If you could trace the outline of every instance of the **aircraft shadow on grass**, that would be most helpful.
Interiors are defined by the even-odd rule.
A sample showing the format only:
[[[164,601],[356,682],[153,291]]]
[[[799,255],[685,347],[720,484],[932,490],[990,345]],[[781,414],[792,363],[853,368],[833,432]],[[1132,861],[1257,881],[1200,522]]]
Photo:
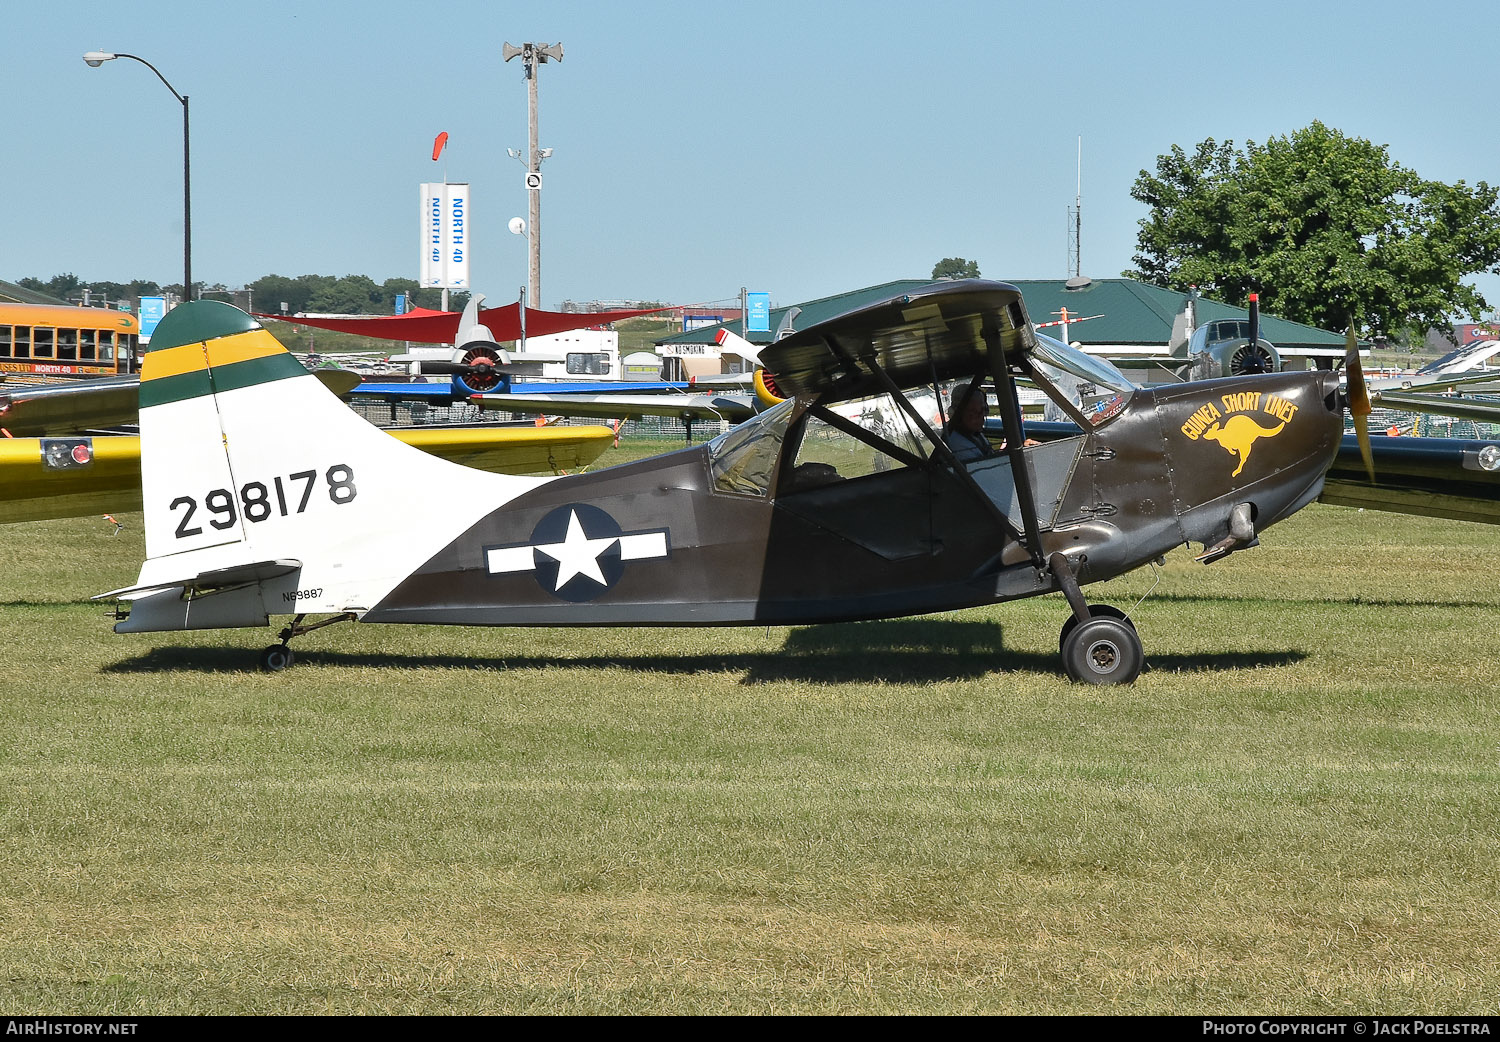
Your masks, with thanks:
[[[903,619],[828,625],[790,630],[781,649],[759,652],[617,655],[563,657],[526,653],[497,655],[391,654],[308,649],[298,652],[298,660],[310,666],[488,670],[624,668],[673,675],[738,672],[744,685],[794,681],[840,684],[882,682],[929,683],[971,680],[995,674],[1058,673],[1054,654],[1005,650],[1000,623]],[[103,668],[105,673],[258,673],[240,649],[217,647],[161,647]],[[1148,665],[1155,671],[1208,672],[1292,665],[1307,656],[1299,650],[1277,652],[1152,656]]]

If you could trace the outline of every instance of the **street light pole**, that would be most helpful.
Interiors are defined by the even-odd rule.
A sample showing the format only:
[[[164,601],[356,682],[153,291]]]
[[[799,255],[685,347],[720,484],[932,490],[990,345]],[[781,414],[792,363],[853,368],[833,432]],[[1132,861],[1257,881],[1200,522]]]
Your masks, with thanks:
[[[83,56],[83,60],[91,67],[97,68],[106,61],[122,58],[129,58],[147,66],[183,106],[183,145],[184,255],[184,301],[190,301],[193,297],[191,266],[191,206],[189,97],[178,93],[154,65],[141,57],[125,53],[90,51]]]

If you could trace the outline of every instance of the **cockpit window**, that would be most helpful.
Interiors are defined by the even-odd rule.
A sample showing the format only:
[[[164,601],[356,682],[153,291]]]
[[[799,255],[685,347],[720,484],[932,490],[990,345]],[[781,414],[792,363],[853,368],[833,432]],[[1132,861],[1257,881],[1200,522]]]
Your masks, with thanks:
[[[1137,387],[1119,370],[1105,359],[1087,354],[1044,334],[1036,334],[1037,344],[1031,356],[1033,366],[1048,385],[1042,388],[1051,397],[1060,397],[1070,403],[1094,426],[1099,426],[1120,412]],[[1049,403],[1045,411],[1045,420],[1073,419],[1060,407]]]
[[[929,442],[909,416],[888,393],[868,398],[843,402],[829,408],[828,412],[847,423],[837,424],[810,414],[802,425],[802,435],[784,491],[793,491],[841,480],[894,470],[908,465],[908,461],[925,459],[932,450]],[[918,410],[934,404],[932,395],[912,392],[910,400]]]
[[[711,472],[716,491],[766,497],[770,489],[795,402],[789,399],[711,440],[708,445]]]

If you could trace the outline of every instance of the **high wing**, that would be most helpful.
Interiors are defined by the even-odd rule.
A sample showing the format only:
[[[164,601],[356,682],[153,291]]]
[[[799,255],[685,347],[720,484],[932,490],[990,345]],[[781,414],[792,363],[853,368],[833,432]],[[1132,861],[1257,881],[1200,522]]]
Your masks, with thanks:
[[[67,383],[7,386],[0,395],[0,426],[12,438],[42,437],[133,423],[137,420],[139,380],[136,376],[71,381]]]
[[[780,394],[817,397],[825,404],[872,396],[891,389],[919,387],[989,371],[1000,361],[990,356],[996,347],[1009,358],[1032,351],[1037,343],[1018,290],[1008,284],[977,280],[961,283],[941,283],[841,315],[836,322],[826,322],[791,335],[761,349],[761,361],[774,376]]]
[[[475,469],[502,474],[563,473],[587,467],[614,443],[614,430],[603,426],[527,427],[442,427],[393,429],[388,432],[399,440],[433,455]]]
[[[0,440],[0,524],[136,510],[142,508],[139,438],[132,436],[25,438]]]
[[[136,510],[142,509],[140,438],[122,435],[91,437],[0,439],[0,524]],[[595,461],[613,442],[614,431],[600,425],[538,428],[408,428],[388,431],[395,438],[430,454],[474,469],[506,474],[559,473],[580,469]]]
[[[137,421],[139,409],[139,377],[127,376],[72,381],[61,383],[12,386],[0,393],[0,429],[11,438],[49,437],[133,424]],[[358,374],[336,369],[317,370],[314,375],[335,394],[344,397],[360,383]]]
[[[474,395],[470,400],[484,410],[537,415],[627,419],[650,415],[688,420],[697,419],[724,420],[737,424],[759,412],[756,398],[752,395],[714,394],[703,393],[691,394],[528,394],[502,393]]]
[[[392,382],[364,382],[353,388],[346,396],[352,400],[374,400],[390,402],[425,401],[434,404],[451,404],[461,399],[467,400],[473,396],[456,387],[451,380],[438,383]],[[546,382],[536,381],[512,383],[509,392],[491,392],[497,396],[505,394],[592,394],[607,390],[612,393],[668,394],[689,391],[693,383],[656,381],[644,382],[609,382],[594,380],[583,382]],[[724,378],[726,382],[743,382],[749,377],[732,375]],[[699,383],[718,383],[718,378],[699,379]]]
[[[1481,422],[1500,423],[1500,401],[1459,397],[1446,395],[1389,390],[1377,390],[1370,393],[1371,405],[1397,410],[1449,416]]]
[[[1353,435],[1345,435],[1326,478],[1320,501],[1339,505],[1500,525],[1500,443],[1460,439],[1404,437],[1375,437],[1370,440],[1377,474],[1374,485],[1369,482]]]
[[[1469,372],[1490,361],[1495,355],[1500,354],[1500,340],[1487,340],[1468,344],[1446,354],[1418,370],[1417,376]]]

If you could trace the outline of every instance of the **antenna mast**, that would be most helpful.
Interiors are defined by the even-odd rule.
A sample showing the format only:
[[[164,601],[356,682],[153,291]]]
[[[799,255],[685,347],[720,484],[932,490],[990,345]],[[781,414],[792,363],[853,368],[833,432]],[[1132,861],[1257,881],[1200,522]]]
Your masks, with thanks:
[[[1077,186],[1074,205],[1069,210],[1068,245],[1068,265],[1070,277],[1081,277],[1081,135],[1078,139]]]

